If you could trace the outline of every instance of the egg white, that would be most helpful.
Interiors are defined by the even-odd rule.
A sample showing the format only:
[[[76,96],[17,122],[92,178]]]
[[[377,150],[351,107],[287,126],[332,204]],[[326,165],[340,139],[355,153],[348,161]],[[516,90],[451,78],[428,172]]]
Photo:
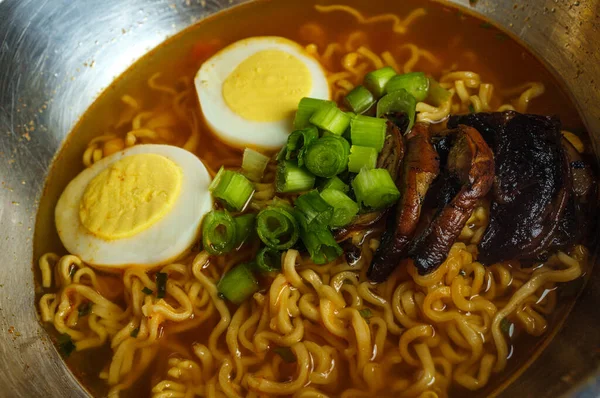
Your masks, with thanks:
[[[138,145],[102,159],[83,171],[70,182],[61,195],[55,209],[55,223],[62,243],[69,252],[78,256],[88,264],[115,268],[132,265],[151,266],[162,264],[173,260],[190,247],[198,236],[203,216],[213,208],[213,201],[208,189],[211,179],[204,165],[195,155],[181,148],[165,145]],[[148,228],[130,237],[116,240],[105,240],[94,235],[82,225],[79,215],[80,202],[89,182],[111,164],[125,157],[143,153],[149,153],[161,155],[176,163],[182,170],[181,191],[174,204],[164,216]]]
[[[271,149],[276,149],[284,145],[292,128],[293,119],[270,122],[264,122],[247,120],[231,110],[225,101],[222,92],[223,84],[227,78],[241,62],[256,53],[267,50],[279,50],[293,55],[306,65],[312,77],[312,88],[307,97],[323,99],[330,99],[330,92],[328,82],[322,67],[316,60],[309,56],[301,46],[294,42],[284,38],[272,36],[254,37],[238,41],[225,48],[206,61],[199,70],[195,78],[195,84],[202,111],[208,125],[219,138],[231,145],[243,148],[249,146]]]

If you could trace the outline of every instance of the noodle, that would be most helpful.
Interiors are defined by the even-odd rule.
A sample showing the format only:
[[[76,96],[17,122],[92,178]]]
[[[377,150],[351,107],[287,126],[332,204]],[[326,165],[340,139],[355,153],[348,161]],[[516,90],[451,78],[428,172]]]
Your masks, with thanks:
[[[341,259],[324,267],[313,265],[294,250],[288,250],[283,259],[282,273],[276,276],[267,293],[258,293],[232,313],[218,295],[211,270],[217,271],[217,277],[233,264],[217,268],[206,252],[186,257],[160,270],[169,274],[164,300],[144,295],[141,288],[154,286],[147,273],[138,269],[130,269],[123,274],[125,309],[91,289],[100,274],[73,256],[44,255],[39,262],[45,276],[53,271],[60,276],[52,281],[59,290],[42,296],[39,303],[43,320],[52,322],[59,332],[69,334],[79,351],[95,347],[110,339],[113,352],[107,376],[113,397],[134,382],[160,350],[158,342],[190,329],[193,316],[212,326],[205,343],[196,343],[185,357],[171,357],[166,373],[152,388],[154,397],[203,395],[209,390],[227,397],[243,396],[247,393],[307,396],[325,396],[335,390],[341,396],[362,396],[368,391],[410,397],[427,393],[445,396],[451,378],[461,386],[474,390],[484,386],[492,374],[503,370],[508,353],[506,337],[499,324],[506,318],[519,320],[528,334],[539,335],[546,327],[546,316],[551,313],[555,302],[553,284],[573,280],[581,274],[586,252],[580,245],[571,254],[559,253],[532,272],[520,271],[512,265],[497,264],[487,269],[475,261],[467,243],[456,243],[440,268],[429,275],[419,276],[410,265],[407,272],[399,270],[375,292],[372,285],[364,280],[362,265],[345,271],[347,264]],[[272,353],[273,346],[289,347],[296,362],[283,374],[279,357]],[[487,220],[487,208],[483,204],[473,213],[470,229],[478,229],[482,220]],[[84,319],[69,319],[86,300],[92,303],[92,313]],[[340,384],[340,376],[350,371],[353,385]],[[169,325],[160,336],[158,331],[167,321]],[[390,388],[385,381],[391,377],[396,380]],[[310,393],[301,390],[310,381]],[[69,278],[71,265],[78,268]],[[539,290],[542,286],[546,291],[541,298]],[[329,274],[333,266],[341,271]],[[360,312],[369,308],[369,316]],[[397,346],[397,354],[388,352]],[[524,280],[520,285],[509,281]],[[93,277],[78,277],[84,273]]]

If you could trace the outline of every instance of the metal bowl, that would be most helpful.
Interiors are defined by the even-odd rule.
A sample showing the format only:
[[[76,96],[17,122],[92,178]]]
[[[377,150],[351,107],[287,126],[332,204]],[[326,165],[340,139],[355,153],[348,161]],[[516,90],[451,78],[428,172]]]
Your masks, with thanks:
[[[0,0],[0,331],[0,397],[85,397],[86,393],[67,369],[38,321],[34,301],[32,241],[36,213],[45,178],[53,159],[65,137],[86,109],[104,88],[136,60],[168,37],[207,16],[246,1],[242,0],[140,0],[136,1],[100,0],[73,1],[55,0]],[[502,27],[527,46],[554,72],[574,100],[591,135],[596,155],[600,154],[600,55],[597,44],[600,40],[600,0],[538,0],[534,2],[494,0],[449,0],[474,13],[481,15]],[[508,397],[517,396],[553,397],[563,394],[582,396],[600,396],[598,372],[600,361],[600,273],[597,269],[589,278],[587,285],[563,327],[542,354],[501,394]]]

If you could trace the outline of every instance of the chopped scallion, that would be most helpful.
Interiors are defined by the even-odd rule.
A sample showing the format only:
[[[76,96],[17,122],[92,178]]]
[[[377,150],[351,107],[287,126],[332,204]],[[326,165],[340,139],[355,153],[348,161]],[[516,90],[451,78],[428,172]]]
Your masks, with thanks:
[[[291,133],[286,144],[286,154],[285,159],[290,160],[296,159],[299,166],[303,166],[304,161],[303,159],[303,155],[308,145],[313,141],[319,138],[319,133],[317,128],[313,126],[310,126],[304,129],[298,130]]]
[[[423,72],[410,72],[392,77],[386,85],[386,93],[397,91],[403,89],[413,96],[418,101],[423,101],[427,98],[430,84],[429,80]]]
[[[438,107],[447,102],[451,95],[449,91],[440,86],[438,82],[431,78],[429,78],[429,91],[427,99],[427,102],[437,107]]]
[[[229,270],[220,280],[217,285],[217,291],[234,304],[239,305],[253,294],[259,290],[258,282],[252,273],[248,264],[240,264]]]
[[[168,276],[167,273],[159,272],[155,274],[155,278],[157,287],[157,293],[156,297],[160,299],[160,298],[164,298],[166,293],[167,281]]]
[[[354,217],[358,212],[359,208],[356,202],[355,202],[341,191],[329,188],[324,190],[320,194],[321,196],[329,205],[333,207],[333,215],[329,223],[330,227],[342,227],[350,223]]]
[[[318,108],[327,103],[334,104],[334,102],[332,101],[306,97],[305,97],[300,100],[297,111],[295,116],[293,125],[294,129],[303,129],[310,126],[310,119],[313,114]]]
[[[69,334],[63,333],[58,337],[58,341],[59,350],[65,357],[69,357],[72,352],[76,349],[76,346],[73,342]]]
[[[382,149],[385,141],[386,132],[387,128],[385,119],[359,115],[351,121],[351,140],[353,145],[375,148],[379,153]]]
[[[259,271],[264,272],[271,272],[281,270],[281,253],[282,252],[265,247],[259,251],[256,257],[256,267]]]
[[[275,347],[274,349],[273,347],[273,352],[280,356],[283,360],[284,362],[289,363],[294,363],[297,361],[296,357],[292,351],[289,347]]]
[[[372,209],[379,209],[387,207],[391,205],[399,199],[400,193],[390,175],[387,169],[370,169],[363,168],[351,183],[356,196],[357,202],[362,205]]]
[[[236,246],[236,223],[231,215],[226,211],[214,210],[205,215],[202,224],[202,241],[204,249],[211,255],[219,255],[227,253],[233,250]]]
[[[414,124],[416,115],[416,99],[404,89],[400,89],[387,94],[378,101],[377,106],[377,118],[391,113],[401,113],[405,114],[408,120],[408,125],[406,131],[403,133],[408,133]]]
[[[139,333],[140,329],[139,327],[134,329],[130,332],[130,336],[133,338],[137,338],[137,337]]]
[[[326,228],[329,224],[333,215],[334,211],[333,207],[324,200],[316,189],[298,197],[295,202],[296,214],[299,212],[303,214],[305,226],[308,230],[323,228]]]
[[[302,215],[297,213],[300,222],[300,235],[303,242],[310,255],[312,261],[316,264],[325,264],[332,261],[341,255],[343,252],[342,248],[338,245],[333,236],[328,228],[323,228],[310,230],[306,228]]]
[[[143,293],[147,295],[149,295],[153,294],[153,290],[149,289],[148,287],[144,287],[142,290]]]
[[[362,318],[364,318],[367,324],[369,324],[370,323],[369,318],[373,317],[372,316],[372,312],[369,308],[366,308],[359,310],[359,314],[360,314]]]
[[[340,179],[340,178],[336,176],[331,178],[330,178],[323,181],[319,186],[319,190],[321,191],[327,189],[335,189],[343,192],[346,193],[349,191],[349,186]]]
[[[376,149],[371,147],[357,146],[359,145],[352,145],[350,152],[348,165],[348,169],[350,172],[357,173],[363,168],[372,169],[376,166],[377,158],[378,154]]]
[[[287,160],[279,162],[276,174],[276,191],[282,193],[299,192],[309,190],[314,186],[315,180],[315,176],[304,168],[298,166],[297,162],[290,160]]]
[[[234,219],[236,226],[236,247],[238,247],[245,243],[250,237],[255,230],[255,220],[256,216],[253,212],[235,217]]]
[[[247,178],[240,173],[229,170],[225,170],[223,166],[221,168],[209,186],[209,190],[215,198],[219,199],[234,210],[239,211],[243,209],[250,199],[254,191],[254,186]]]
[[[87,316],[91,312],[92,306],[92,302],[85,302],[78,307],[78,316],[81,317]]]
[[[244,151],[242,161],[242,169],[246,177],[253,181],[257,182],[261,181],[266,167],[269,162],[269,157],[266,156],[250,148],[246,148]]]
[[[364,84],[369,91],[376,97],[374,98],[380,98],[384,94],[386,85],[391,78],[396,75],[396,71],[391,67],[388,66],[383,68],[367,73],[364,79]]]
[[[257,233],[261,240],[271,249],[282,250],[288,249],[296,243],[299,235],[299,228],[296,220],[294,216],[293,211],[282,206],[269,206],[258,213],[256,221],[257,227]]]
[[[334,135],[329,135],[318,139],[312,142],[306,149],[303,157],[306,168],[315,175],[321,177],[332,177],[340,173],[346,169],[348,162],[348,158],[350,150],[350,145],[344,138]]]
[[[349,125],[350,121],[350,117],[344,112],[337,108],[336,104],[326,103],[319,107],[310,118],[310,123],[328,132],[341,136]]]
[[[358,114],[361,114],[368,110],[375,102],[375,99],[373,95],[365,86],[359,85],[353,89],[348,93],[344,99],[346,105],[354,112]]]

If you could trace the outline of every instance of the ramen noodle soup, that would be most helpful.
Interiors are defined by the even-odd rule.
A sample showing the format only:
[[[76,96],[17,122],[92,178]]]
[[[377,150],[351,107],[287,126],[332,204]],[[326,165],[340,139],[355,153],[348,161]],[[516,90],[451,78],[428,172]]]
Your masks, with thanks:
[[[575,109],[549,72],[526,50],[489,23],[436,3],[411,1],[362,3],[286,2],[275,0],[242,5],[207,19],[172,38],[136,63],[99,97],[76,126],[56,160],[40,204],[35,240],[36,297],[40,318],[70,369],[93,396],[126,397],[420,397],[483,396],[497,392],[532,361],[568,313],[589,267],[589,220],[595,188],[585,131]]]

